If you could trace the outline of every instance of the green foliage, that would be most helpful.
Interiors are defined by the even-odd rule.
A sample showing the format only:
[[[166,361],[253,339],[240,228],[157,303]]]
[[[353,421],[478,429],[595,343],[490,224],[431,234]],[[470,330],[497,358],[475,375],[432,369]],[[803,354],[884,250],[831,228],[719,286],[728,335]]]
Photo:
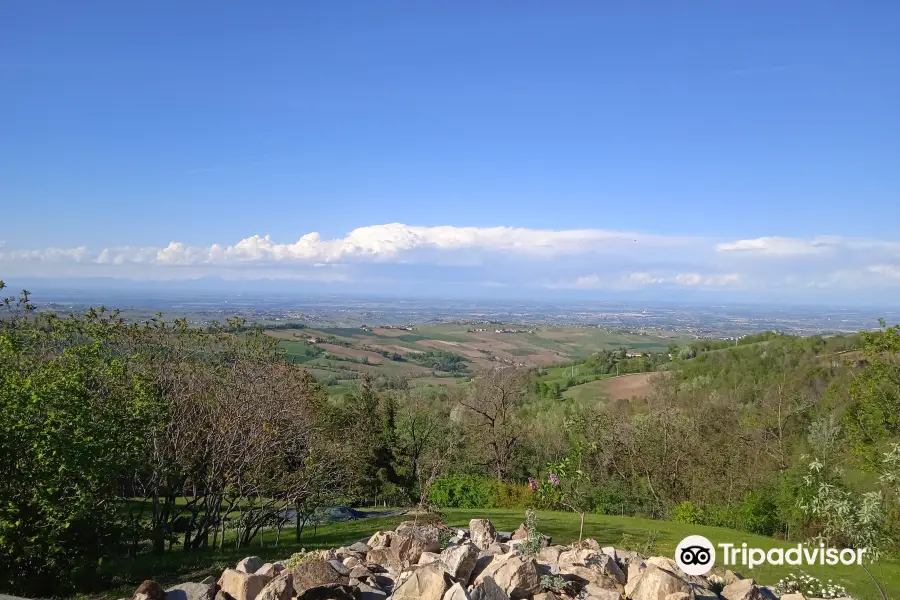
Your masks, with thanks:
[[[494,478],[472,475],[449,475],[436,478],[429,492],[429,502],[437,506],[451,508],[481,508],[485,509],[504,508],[523,508],[529,506],[532,500],[532,496],[527,486],[522,484],[508,483],[501,482]]]
[[[62,341],[53,328],[23,327],[0,330],[0,455],[6,457],[5,468],[0,473],[0,588],[33,594],[57,591],[57,584],[74,587],[92,582],[102,557],[125,536],[124,506],[119,502],[119,484],[139,468],[154,430],[165,421],[165,409],[152,386],[139,373],[132,358],[114,354],[97,341],[73,345],[48,358],[43,354],[47,345]]]
[[[525,526],[528,534],[526,541],[519,546],[519,551],[525,556],[538,554],[542,546],[543,537],[537,527],[537,516],[534,510],[528,509],[526,512]]]
[[[670,520],[680,523],[689,524],[700,524],[704,523],[704,514],[702,510],[694,505],[692,501],[683,501],[670,511]]]
[[[437,478],[431,487],[429,498],[431,503],[437,506],[451,508],[490,508],[495,494],[495,489],[499,484],[496,479],[472,475],[450,475]]]

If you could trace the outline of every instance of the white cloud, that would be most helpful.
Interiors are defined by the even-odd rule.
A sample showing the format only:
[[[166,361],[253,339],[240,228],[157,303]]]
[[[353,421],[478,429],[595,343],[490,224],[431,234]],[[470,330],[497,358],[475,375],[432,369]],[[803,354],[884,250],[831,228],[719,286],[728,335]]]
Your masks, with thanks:
[[[716,252],[731,252],[776,257],[805,256],[823,254],[841,245],[843,241],[839,236],[820,236],[809,239],[805,239],[781,237],[763,237],[716,244]]]
[[[674,282],[679,285],[685,286],[718,287],[732,285],[740,282],[740,276],[736,273],[720,275],[702,275],[698,273],[681,273],[674,276]]]
[[[0,246],[0,274],[7,276],[57,277],[62,276],[124,277],[156,280],[213,276],[233,278],[294,279],[317,281],[371,281],[385,277],[397,282],[427,281],[431,284],[513,288],[538,285],[552,290],[724,289],[754,291],[779,289],[778,295],[827,288],[830,294],[900,286],[900,242],[827,236],[797,238],[768,236],[732,241],[719,239],[592,229],[555,230],[502,227],[413,226],[396,223],[358,228],[330,240],[313,231],[292,242],[279,242],[268,236],[253,235],[229,244],[194,245],[176,240],[157,246],[88,247],[23,249]]]
[[[662,284],[665,280],[661,277],[657,277],[645,272],[633,272],[635,273],[630,273],[624,278],[629,282],[641,285]]]
[[[888,280],[900,282],[900,266],[885,264],[880,264],[878,265],[873,265],[868,267],[869,272],[877,276]]]

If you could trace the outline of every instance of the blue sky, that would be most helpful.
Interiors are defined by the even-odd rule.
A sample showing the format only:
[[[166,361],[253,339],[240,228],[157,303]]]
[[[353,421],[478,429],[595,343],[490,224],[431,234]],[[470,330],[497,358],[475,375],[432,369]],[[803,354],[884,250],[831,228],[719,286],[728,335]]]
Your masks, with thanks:
[[[382,287],[413,293],[426,285],[462,285],[511,293],[677,292],[855,300],[900,291],[900,4],[893,2],[754,1],[630,2],[82,2],[9,0],[0,7],[0,277],[114,277],[161,280],[203,277],[296,279],[299,284],[360,290]]]

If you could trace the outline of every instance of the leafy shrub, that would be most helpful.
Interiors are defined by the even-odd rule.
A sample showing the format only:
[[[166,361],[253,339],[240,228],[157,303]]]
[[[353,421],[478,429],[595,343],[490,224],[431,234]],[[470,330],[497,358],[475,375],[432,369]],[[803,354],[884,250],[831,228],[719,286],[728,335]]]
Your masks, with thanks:
[[[847,590],[842,586],[838,584],[834,584],[831,580],[823,584],[818,578],[802,572],[798,574],[792,573],[778,581],[775,586],[775,590],[779,595],[783,595],[793,593],[800,593],[810,597],[826,599],[844,598],[849,597]]]
[[[670,519],[675,522],[694,525],[698,525],[704,522],[703,510],[696,506],[690,501],[683,501],[671,510],[670,515]]]
[[[429,500],[432,505],[448,508],[474,508],[479,509],[502,508],[524,508],[530,506],[532,497],[527,486],[522,484],[502,483],[493,478],[473,475],[449,475],[436,479],[429,492]]]
[[[495,496],[495,490],[499,484],[495,479],[471,475],[451,475],[437,478],[429,491],[429,502],[440,507],[455,508],[492,508],[492,500]]]
[[[490,501],[491,505],[490,508],[522,508],[530,506],[532,495],[527,485],[521,484],[515,484],[499,483],[493,487]]]

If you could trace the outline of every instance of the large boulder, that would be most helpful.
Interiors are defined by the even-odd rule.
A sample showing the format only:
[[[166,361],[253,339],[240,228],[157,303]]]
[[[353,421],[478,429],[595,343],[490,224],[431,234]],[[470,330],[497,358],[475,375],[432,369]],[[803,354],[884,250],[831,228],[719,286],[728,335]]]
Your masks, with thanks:
[[[477,578],[476,583],[490,578],[511,598],[527,598],[541,590],[536,560],[532,557],[522,557],[509,554],[501,556],[497,556]]]
[[[307,589],[301,594],[297,596],[297,600],[358,600],[355,588],[348,585],[334,584],[324,584],[326,585],[317,586]]]
[[[133,596],[133,600],[166,600],[166,592],[159,583],[151,580],[146,580],[140,584]]]
[[[484,519],[471,519],[469,527],[471,541],[480,549],[485,550],[493,544],[497,538],[496,531],[490,520]]]
[[[581,565],[568,565],[564,566],[560,566],[559,572],[563,578],[581,588],[590,585],[600,589],[617,589],[617,583],[615,580],[598,569]]]
[[[753,579],[742,579],[737,580],[730,584],[725,586],[720,595],[726,600],[762,600],[762,595],[759,588]]]
[[[255,573],[266,563],[263,559],[257,556],[250,556],[241,560],[236,566],[236,570],[247,573]]]
[[[328,585],[345,585],[349,583],[349,578],[338,572],[330,562],[324,559],[306,560],[286,571],[292,576],[294,589],[297,596],[301,595],[310,588]]]
[[[255,574],[268,576],[270,577],[274,577],[281,573],[284,569],[284,566],[280,563],[266,563],[254,572]]]
[[[393,590],[391,600],[442,600],[445,593],[452,585],[449,577],[439,564],[431,564],[416,570],[406,579]]]
[[[292,573],[288,572],[273,578],[262,590],[257,597],[257,600],[291,600],[294,593],[293,580]]]
[[[558,563],[561,555],[566,550],[565,547],[557,545],[552,545],[541,549],[540,549],[537,555],[538,561],[545,563]]]
[[[471,600],[510,600],[508,595],[495,581],[492,577],[487,577],[471,589]]]
[[[375,547],[367,553],[366,558],[367,564],[376,564],[391,568],[398,568],[402,563],[396,548],[392,547]]]
[[[370,549],[390,547],[392,532],[387,532],[379,531],[370,537],[366,544]]]
[[[218,581],[219,588],[222,593],[236,600],[255,600],[263,589],[269,582],[271,578],[264,575],[260,575],[248,573],[234,569],[226,569],[223,573]]]
[[[458,545],[444,550],[440,556],[440,562],[444,570],[453,578],[467,584],[475,568],[479,553],[478,548],[473,544],[469,542],[463,542]]]
[[[442,599],[443,600],[471,600],[466,588],[460,583],[456,582],[446,591]]]
[[[629,593],[630,579],[625,591],[630,600],[664,600],[670,594],[680,592],[691,593],[691,585],[676,574],[672,572],[654,565],[649,565],[641,574]]]
[[[216,585],[207,583],[182,583],[182,584],[169,588],[165,592],[165,600],[214,600],[218,589]]]
[[[579,597],[582,600],[621,600],[622,596],[618,590],[599,587],[589,583],[582,591]]]
[[[392,535],[390,548],[396,552],[399,559],[410,564],[416,564],[423,552],[440,552],[440,531],[436,526],[429,524],[417,524],[410,522],[405,522],[400,525]]]
[[[511,540],[528,540],[529,532],[525,524],[523,522],[516,531],[511,534]]]

